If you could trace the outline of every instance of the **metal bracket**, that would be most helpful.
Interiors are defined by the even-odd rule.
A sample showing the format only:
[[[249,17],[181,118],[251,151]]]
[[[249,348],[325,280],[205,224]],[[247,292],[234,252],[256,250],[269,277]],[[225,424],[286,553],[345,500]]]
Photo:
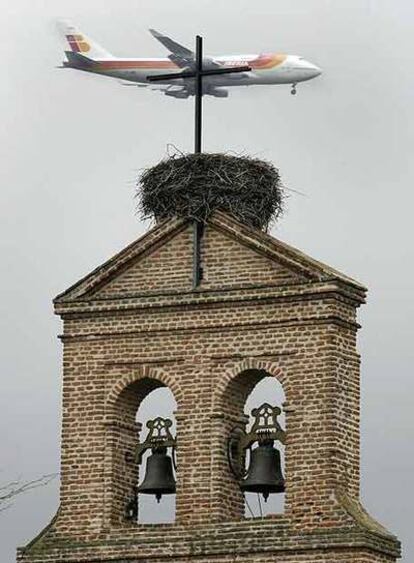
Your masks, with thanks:
[[[247,432],[239,426],[234,427],[230,433],[227,444],[227,455],[230,468],[235,477],[239,480],[243,479],[246,475],[245,464],[245,459],[246,451],[251,449],[255,442],[261,443],[265,441],[278,441],[285,445],[286,433],[281,427],[277,419],[281,412],[281,408],[265,403],[259,407],[252,410],[251,414],[254,418],[253,424],[249,432]]]
[[[155,419],[148,420],[146,425],[149,431],[144,441],[136,446],[134,453],[128,452],[125,453],[125,460],[128,462],[136,462],[139,466],[142,462],[143,454],[150,449],[154,450],[161,447],[165,448],[169,447],[173,447],[173,459],[175,464],[175,456],[176,440],[171,433],[170,429],[173,423],[169,418],[156,417]]]
[[[131,498],[128,502],[125,508],[125,519],[129,521],[132,521],[137,520],[138,514],[138,505],[137,490],[137,486],[133,487],[133,493]]]
[[[196,289],[200,283],[203,277],[203,272],[201,264],[201,242],[204,232],[204,224],[199,221],[194,221],[193,224],[193,289]]]

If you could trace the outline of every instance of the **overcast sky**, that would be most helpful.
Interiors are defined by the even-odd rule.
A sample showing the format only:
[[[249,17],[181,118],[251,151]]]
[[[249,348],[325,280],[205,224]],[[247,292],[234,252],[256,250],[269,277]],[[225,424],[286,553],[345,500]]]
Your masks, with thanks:
[[[1,0],[2,39],[0,232],[1,264],[1,302],[0,483],[18,477],[27,479],[59,470],[61,367],[60,321],[53,316],[51,299],[146,230],[134,213],[134,181],[138,171],[164,157],[169,142],[184,151],[192,149],[193,101],[168,98],[156,92],[121,87],[115,80],[55,68],[62,62],[61,46],[54,30],[54,19],[63,16],[71,19],[114,54],[129,56],[163,56],[165,51],[146,31],[152,26],[191,46],[196,32],[205,36],[205,51],[212,54],[276,51],[304,56],[324,69],[322,77],[299,86],[297,97],[290,95],[288,86],[256,87],[234,90],[228,99],[205,99],[205,151],[237,151],[271,159],[280,169],[286,186],[306,194],[290,196],[287,213],[272,234],[365,283],[370,288],[368,304],[361,309],[359,346],[362,356],[362,499],[369,512],[402,539],[407,563],[414,560],[413,437],[412,319],[413,237],[414,169],[411,155],[413,136],[413,44],[414,4],[408,0],[298,0],[158,1]],[[14,506],[0,515],[0,562],[13,562],[15,546],[26,543],[49,521],[58,505],[58,482],[17,500]]]

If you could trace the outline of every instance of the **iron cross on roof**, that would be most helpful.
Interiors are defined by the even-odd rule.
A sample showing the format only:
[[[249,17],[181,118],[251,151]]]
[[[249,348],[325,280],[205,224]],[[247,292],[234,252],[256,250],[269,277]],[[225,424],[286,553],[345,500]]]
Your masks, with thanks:
[[[202,109],[203,83],[203,78],[211,76],[250,71],[251,69],[248,65],[228,68],[229,67],[221,67],[215,63],[208,68],[203,69],[203,37],[196,35],[195,65],[190,63],[189,68],[179,72],[149,76],[147,78],[149,82],[168,81],[178,79],[194,79],[195,83],[194,91],[195,99],[195,126],[194,153],[202,153]],[[205,227],[201,221],[193,221],[193,238],[194,242],[193,251],[193,289],[197,288],[202,278],[201,257],[201,241]]]
[[[196,38],[195,64],[190,66],[190,68],[177,73],[178,72],[157,75],[147,76],[147,80],[151,82],[164,81],[168,81],[178,79],[195,79],[195,130],[194,153],[201,153],[202,137],[202,107],[203,85],[203,78],[210,76],[250,71],[252,69],[248,66],[226,67],[221,67],[215,63],[209,68],[203,69],[203,42],[202,37],[197,35]]]

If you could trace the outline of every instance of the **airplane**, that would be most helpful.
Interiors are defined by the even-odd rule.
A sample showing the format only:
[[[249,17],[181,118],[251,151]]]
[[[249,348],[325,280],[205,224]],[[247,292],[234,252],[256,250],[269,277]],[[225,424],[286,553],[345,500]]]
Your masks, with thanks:
[[[67,59],[60,68],[69,68],[121,79],[123,85],[143,87],[161,91],[168,96],[184,99],[195,94],[194,81],[188,78],[163,81],[156,86],[148,81],[148,77],[167,72],[193,69],[196,61],[194,52],[154,29],[149,30],[153,37],[161,43],[170,53],[166,58],[119,58],[114,56],[69,23],[65,22],[58,22],[59,30],[65,42],[65,54]],[[319,67],[299,56],[276,53],[262,53],[258,54],[211,56],[203,57],[203,68],[232,68],[240,66],[249,66],[251,70],[239,73],[218,75],[205,77],[203,81],[203,94],[221,98],[228,97],[229,92],[227,88],[235,86],[264,85],[291,84],[291,94],[296,94],[298,83],[310,80],[320,75],[322,71]]]

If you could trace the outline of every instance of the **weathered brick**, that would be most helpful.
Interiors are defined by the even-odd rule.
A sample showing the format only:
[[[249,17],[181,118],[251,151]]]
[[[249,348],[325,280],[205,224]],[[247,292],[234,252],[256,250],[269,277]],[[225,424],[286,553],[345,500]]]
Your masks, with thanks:
[[[62,459],[61,505],[49,528],[18,554],[20,563],[89,562],[256,562],[306,563],[355,562],[393,562],[399,554],[399,541],[366,514],[359,502],[359,356],[356,349],[356,311],[366,295],[364,286],[261,232],[249,229],[219,212],[207,224],[201,246],[203,277],[199,288],[192,288],[192,229],[181,219],[162,223],[56,299],[55,308],[64,320]],[[243,423],[244,403],[255,386],[265,375],[278,379],[286,395],[286,497],[284,514],[257,519],[245,519],[243,498],[227,464],[226,441],[232,427]],[[133,451],[140,428],[134,419],[142,399],[157,387],[168,386],[177,401],[177,484],[176,523],[149,526],[125,521],[125,506],[137,477],[137,466],[125,460],[125,452]]]

